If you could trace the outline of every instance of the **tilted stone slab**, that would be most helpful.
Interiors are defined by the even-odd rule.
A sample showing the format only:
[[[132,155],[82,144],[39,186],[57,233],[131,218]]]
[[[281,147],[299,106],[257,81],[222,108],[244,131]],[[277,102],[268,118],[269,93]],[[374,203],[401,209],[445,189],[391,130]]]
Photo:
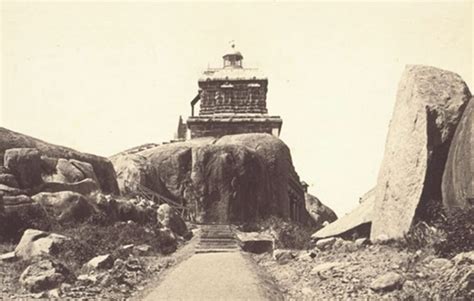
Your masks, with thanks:
[[[357,207],[349,213],[341,217],[337,220],[321,229],[316,232],[311,236],[313,240],[317,240],[325,238],[339,236],[343,236],[349,232],[363,225],[372,223],[372,219],[374,200],[373,196],[366,199]]]
[[[441,179],[449,148],[454,132],[459,121],[466,103],[472,97],[465,83],[460,76],[454,73],[427,66],[414,65],[406,67],[399,84],[396,102],[386,142],[384,158],[379,172],[371,233],[371,240],[401,238],[409,230],[419,206],[418,217],[425,219],[430,216],[422,216],[427,212],[423,209],[432,200],[440,202],[441,198]]]

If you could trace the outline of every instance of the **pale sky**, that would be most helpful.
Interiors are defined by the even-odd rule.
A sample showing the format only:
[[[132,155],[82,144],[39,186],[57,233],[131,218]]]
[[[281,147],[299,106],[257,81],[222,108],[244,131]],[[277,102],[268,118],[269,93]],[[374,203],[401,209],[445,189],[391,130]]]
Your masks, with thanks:
[[[207,66],[218,67],[231,39],[244,56],[244,67],[259,67],[269,78],[267,101],[269,113],[283,117],[282,138],[291,149],[294,165],[302,180],[310,184],[309,191],[342,216],[357,205],[359,197],[375,185],[399,79],[406,64],[426,64],[453,71],[461,75],[472,89],[472,2],[440,3],[357,3],[226,3],[179,4],[150,2],[3,2],[1,8],[1,81],[0,126],[82,151],[106,156],[143,143],[168,141],[173,138],[179,115],[190,116],[190,102],[197,92],[197,79]]]

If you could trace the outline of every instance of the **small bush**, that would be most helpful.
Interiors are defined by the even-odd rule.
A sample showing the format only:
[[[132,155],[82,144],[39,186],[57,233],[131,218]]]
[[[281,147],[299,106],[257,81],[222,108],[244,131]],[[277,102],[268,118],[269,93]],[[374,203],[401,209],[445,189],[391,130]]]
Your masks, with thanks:
[[[18,242],[25,230],[30,228],[42,230],[46,231],[50,230],[54,222],[53,221],[46,210],[40,206],[29,206],[29,205],[11,212],[5,212],[0,215],[0,242]]]
[[[444,232],[441,230],[429,225],[425,222],[419,222],[412,226],[409,232],[405,235],[403,240],[395,242],[394,245],[402,249],[407,249],[411,251],[414,251],[422,249],[433,249],[435,245],[441,241],[444,237]]]
[[[85,223],[70,228],[56,229],[56,232],[74,239],[65,243],[57,250],[58,256],[69,267],[73,270],[76,270],[89,260],[98,255],[111,254],[116,258],[125,258],[127,254],[120,251],[120,247],[125,245],[132,244],[136,245],[145,244],[150,245],[155,253],[161,252],[163,244],[166,244],[157,228],[153,227],[148,227],[134,223],[116,223],[115,225],[99,226]]]
[[[259,224],[255,222],[248,222],[238,226],[238,230],[244,232],[257,232],[262,230]]]
[[[474,250],[474,224],[473,220],[474,212],[474,207],[464,209],[458,208],[453,210],[448,213],[445,223],[441,225],[441,227],[445,235],[445,239],[435,244],[435,250],[437,255],[444,257],[451,257],[461,252],[470,251]]]
[[[438,256],[445,257],[451,257],[461,252],[474,250],[474,224],[472,220],[474,212],[474,208],[455,208],[448,212],[443,209],[441,202],[431,201],[429,205],[424,207],[424,215],[427,221],[418,221],[404,237],[403,241],[397,241],[394,245],[401,248],[406,248],[410,250],[429,249]]]
[[[75,271],[81,269],[82,265],[91,259],[96,255],[95,251],[98,251],[92,246],[87,244],[76,239],[65,241],[65,242],[58,247],[56,251],[57,253],[56,257],[67,266],[70,270]]]

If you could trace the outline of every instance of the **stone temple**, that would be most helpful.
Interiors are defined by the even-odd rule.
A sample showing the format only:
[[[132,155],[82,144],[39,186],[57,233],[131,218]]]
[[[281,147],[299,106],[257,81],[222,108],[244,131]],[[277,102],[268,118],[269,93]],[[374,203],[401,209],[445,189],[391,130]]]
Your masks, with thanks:
[[[272,116],[268,114],[266,98],[268,85],[268,79],[257,69],[243,67],[243,56],[232,44],[232,49],[223,56],[223,66],[219,68],[207,68],[198,80],[199,91],[191,102],[191,115],[185,123],[180,116],[175,141],[204,137],[219,137],[227,135],[250,133],[267,133],[279,137],[282,125],[282,119],[278,116]],[[303,185],[291,162],[289,162],[287,190],[288,196],[288,204],[289,217],[295,221],[306,221],[307,212],[305,206],[305,193],[308,187]],[[199,112],[195,115],[195,107],[199,102]]]
[[[204,71],[198,82],[199,90],[197,95],[191,102],[191,115],[186,122],[189,133],[185,129],[181,118],[178,128],[178,138],[193,138],[209,136],[218,137],[231,134],[252,133],[268,133],[278,137],[281,131],[282,119],[278,116],[270,116],[267,111],[266,98],[268,83],[268,79],[260,73],[258,69],[243,68],[243,55],[232,46],[231,51],[223,56],[223,68],[210,68]],[[199,114],[195,116],[195,105],[200,102]]]

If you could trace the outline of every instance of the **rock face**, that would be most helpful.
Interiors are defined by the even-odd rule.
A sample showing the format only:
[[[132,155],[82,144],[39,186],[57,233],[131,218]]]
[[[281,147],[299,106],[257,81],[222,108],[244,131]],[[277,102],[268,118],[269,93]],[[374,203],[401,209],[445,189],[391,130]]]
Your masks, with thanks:
[[[452,141],[445,168],[442,185],[443,201],[444,206],[449,210],[456,207],[465,208],[474,205],[474,98],[472,98],[466,108],[459,123]]]
[[[408,66],[405,70],[399,85],[395,107],[387,137],[384,158],[380,169],[378,178],[371,235],[372,240],[382,237],[389,239],[402,237],[410,228],[417,209],[417,217],[424,218],[425,208],[429,206],[428,202],[434,200],[441,200],[441,179],[449,147],[455,130],[467,101],[471,96],[467,86],[457,74],[427,66]]]
[[[230,221],[244,221],[271,214],[289,217],[290,211],[288,192],[290,172],[294,172],[288,147],[276,137],[266,134],[242,134],[213,138],[202,138],[159,146],[133,154],[120,154],[111,158],[117,172],[119,185],[123,193],[128,193],[136,190],[138,186],[143,185],[172,200],[193,209],[192,218],[198,222],[209,222],[226,223]]]
[[[114,167],[117,172],[117,180],[119,189],[122,194],[125,195],[138,191],[140,185],[151,188],[152,181],[151,177],[154,173],[152,166],[147,163],[146,157],[135,154],[125,154],[121,155],[116,155],[110,158],[113,163]]]
[[[53,193],[45,192],[39,193],[32,197],[34,201],[42,205],[43,207],[48,208],[54,213],[56,220],[61,221],[83,221],[94,213],[95,209],[93,205],[82,195],[71,191],[62,191]]]
[[[305,200],[306,208],[309,214],[314,221],[318,229],[323,227],[323,224],[326,222],[331,223],[337,220],[337,215],[330,208],[326,206],[316,197],[308,193],[305,193]]]
[[[9,169],[15,176],[21,188],[28,188],[37,186],[42,183],[41,170],[41,158],[40,154],[37,149],[31,148],[14,148],[6,150],[4,157],[4,163],[5,167]]]
[[[40,183],[37,171],[38,164],[42,165],[39,170],[50,173],[54,172],[54,165],[57,159],[61,158],[70,160],[72,159],[90,164],[92,167],[96,178],[102,191],[106,193],[118,194],[119,192],[114,168],[110,161],[105,158],[89,154],[83,153],[77,151],[66,147],[50,144],[40,140],[0,127],[0,165],[6,165],[3,158],[6,151],[10,149],[19,148],[29,148],[36,149],[41,155],[46,156],[48,160],[44,159],[37,162],[38,157],[34,155],[35,164],[27,167],[28,175],[26,175],[28,181],[33,181],[32,184]],[[84,166],[77,163],[76,168],[77,166],[84,175],[91,171],[80,169]],[[20,183],[22,182],[12,168],[11,172],[16,176],[20,186],[26,183]],[[29,175],[32,171],[35,175]],[[91,174],[86,177],[94,177]],[[75,161],[71,160],[70,162],[75,163]]]

